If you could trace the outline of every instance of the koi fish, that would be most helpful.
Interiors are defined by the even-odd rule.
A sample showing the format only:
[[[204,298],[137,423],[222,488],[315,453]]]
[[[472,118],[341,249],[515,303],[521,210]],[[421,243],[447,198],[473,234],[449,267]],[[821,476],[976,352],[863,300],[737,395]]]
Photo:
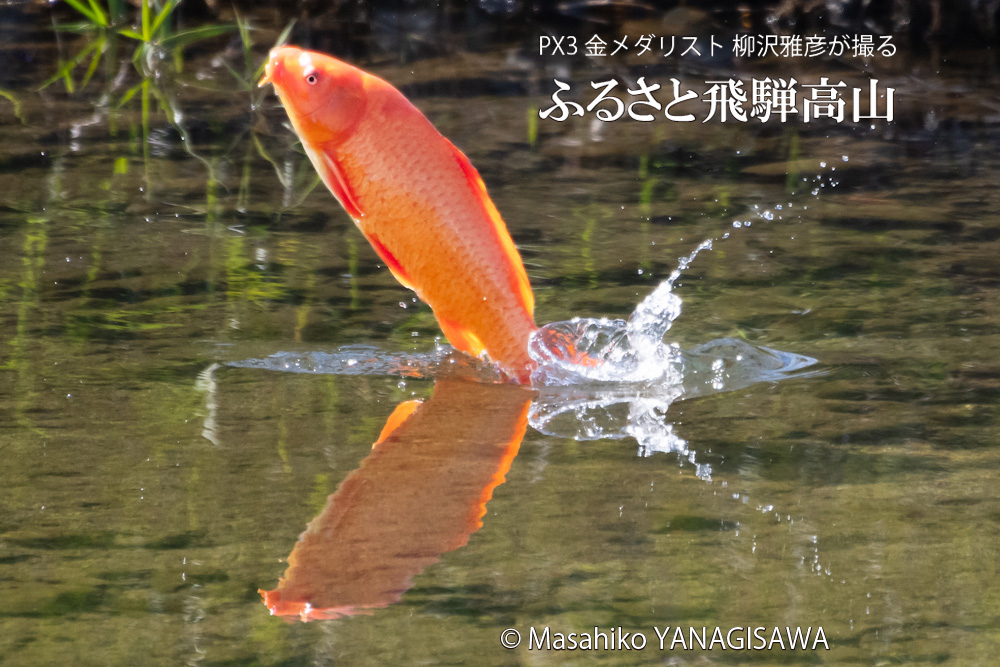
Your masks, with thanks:
[[[526,384],[535,365],[528,353],[528,339],[537,328],[533,318],[534,297],[520,255],[479,174],[465,155],[435,129],[428,119],[395,88],[383,80],[324,54],[287,46],[271,50],[260,85],[272,84],[314,168],[398,281],[415,292],[431,308],[446,338],[455,348],[474,356],[487,355],[508,377]]]

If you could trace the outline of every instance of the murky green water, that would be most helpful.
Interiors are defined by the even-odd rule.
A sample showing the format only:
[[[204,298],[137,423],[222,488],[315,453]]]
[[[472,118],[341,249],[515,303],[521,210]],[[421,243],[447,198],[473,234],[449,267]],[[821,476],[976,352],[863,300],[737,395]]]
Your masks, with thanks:
[[[895,124],[720,123],[528,121],[550,102],[553,76],[582,87],[611,75],[708,81],[728,70],[624,69],[526,56],[527,47],[500,28],[443,34],[454,52],[407,59],[411,47],[375,31],[370,49],[341,53],[400,86],[481,171],[522,252],[537,295],[539,323],[584,316],[624,317],[703,239],[731,235],[700,255],[679,282],[685,310],[670,332],[685,348],[726,336],[817,358],[822,373],[674,403],[656,428],[683,442],[685,453],[649,453],[632,437],[583,442],[542,433],[525,422],[534,395],[528,390],[441,377],[284,373],[226,365],[283,351],[305,354],[361,344],[395,355],[433,352],[439,331],[429,310],[398,285],[329,194],[316,182],[273,97],[246,91],[222,63],[244,73],[238,40],[189,49],[182,69],[151,86],[144,119],[142,90],[119,108],[122,96],[141,80],[121,53],[103,62],[82,92],[35,88],[84,43],[65,35],[58,49],[47,12],[23,7],[3,9],[0,140],[0,651],[4,664],[485,664],[582,662],[598,657],[619,663],[993,664],[1000,645],[998,449],[1000,195],[995,55],[899,56],[877,73],[897,89]],[[659,650],[656,628],[747,627],[823,626],[829,651]],[[644,634],[644,651],[528,651],[529,629],[584,633],[595,628]],[[321,606],[368,613],[306,623],[270,615],[257,590],[277,589],[285,571],[285,600],[298,591]],[[778,61],[769,73],[865,81],[842,63],[820,62],[805,70]],[[413,398],[426,403],[373,450],[388,417]],[[262,15],[256,42],[266,48],[281,26]],[[507,627],[522,632],[520,649],[500,647]]]

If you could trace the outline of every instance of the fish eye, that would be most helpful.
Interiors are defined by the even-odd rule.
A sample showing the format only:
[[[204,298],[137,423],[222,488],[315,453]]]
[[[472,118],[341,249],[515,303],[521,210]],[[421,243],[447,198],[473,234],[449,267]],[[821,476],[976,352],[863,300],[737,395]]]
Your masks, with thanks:
[[[314,73],[309,73],[305,78],[306,82],[310,85],[315,85],[318,81],[318,76]]]

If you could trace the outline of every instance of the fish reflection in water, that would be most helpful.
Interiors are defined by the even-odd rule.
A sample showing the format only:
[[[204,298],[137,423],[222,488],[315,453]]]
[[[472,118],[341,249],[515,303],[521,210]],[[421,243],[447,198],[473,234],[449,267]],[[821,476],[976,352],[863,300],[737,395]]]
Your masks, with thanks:
[[[525,433],[532,392],[522,387],[444,379],[437,382],[432,395],[426,402],[408,401],[399,405],[388,420],[370,455],[344,480],[328,500],[323,512],[307,526],[288,558],[289,567],[275,590],[260,591],[271,614],[309,621],[364,613],[398,602],[416,575],[438,560],[441,554],[462,547],[480,526],[494,488],[503,482]]]

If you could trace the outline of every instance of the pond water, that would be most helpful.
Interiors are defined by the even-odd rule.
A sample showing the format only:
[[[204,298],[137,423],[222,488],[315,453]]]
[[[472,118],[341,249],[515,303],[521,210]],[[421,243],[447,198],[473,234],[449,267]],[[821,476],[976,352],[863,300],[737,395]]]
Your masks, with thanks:
[[[479,169],[524,258],[536,294],[538,323],[628,316],[700,243],[711,239],[673,285],[684,306],[666,336],[693,359],[681,383],[576,383],[533,390],[500,383],[480,366],[449,351],[429,309],[398,284],[313,173],[272,93],[246,85],[285,22],[269,14],[254,15],[252,63],[235,35],[193,44],[180,61],[154,54],[135,71],[129,39],[111,40],[87,86],[80,86],[90,55],[74,71],[76,90],[40,85],[96,37],[54,36],[49,8],[0,7],[0,453],[0,654],[5,664],[494,664],[605,660],[615,663],[992,664],[1000,646],[998,386],[1000,307],[1000,108],[995,50],[908,53],[870,59],[733,61],[537,56],[538,34],[559,29],[589,37],[590,27],[488,24],[470,14],[400,32],[376,14],[364,39],[305,21],[292,29],[292,40],[334,52],[398,85]],[[589,102],[592,81],[680,81],[692,89],[735,76],[835,78],[862,89],[870,76],[895,89],[895,121],[699,122],[654,122],[539,119],[560,79],[573,85],[563,99]],[[828,650],[692,648],[687,629],[822,628]],[[631,633],[648,641],[644,650],[546,651],[528,646],[547,627],[551,633]],[[765,370],[792,358],[800,372],[780,377],[732,359],[752,353]],[[523,637],[516,650],[500,645],[509,627]],[[607,38],[639,30],[605,24]]]

